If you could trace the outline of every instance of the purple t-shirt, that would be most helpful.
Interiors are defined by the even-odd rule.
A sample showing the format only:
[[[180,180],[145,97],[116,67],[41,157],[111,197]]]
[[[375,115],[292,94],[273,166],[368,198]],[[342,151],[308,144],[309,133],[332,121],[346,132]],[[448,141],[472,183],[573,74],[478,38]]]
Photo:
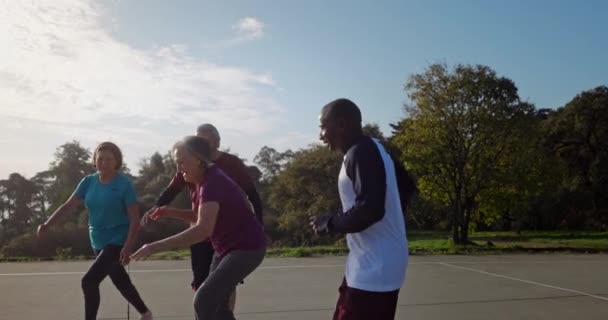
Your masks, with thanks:
[[[215,252],[220,257],[234,250],[263,250],[266,246],[266,240],[262,225],[257,220],[242,189],[220,169],[216,166],[212,165],[208,169],[202,185],[198,185],[198,201],[193,200],[193,206],[207,202],[215,202],[219,203],[219,210],[215,226],[211,236],[211,242]]]

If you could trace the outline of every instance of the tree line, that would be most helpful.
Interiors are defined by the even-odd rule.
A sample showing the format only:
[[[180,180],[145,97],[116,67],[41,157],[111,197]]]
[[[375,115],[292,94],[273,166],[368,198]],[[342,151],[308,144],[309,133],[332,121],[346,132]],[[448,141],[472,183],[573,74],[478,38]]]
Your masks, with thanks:
[[[458,65],[451,67],[434,63],[418,74],[411,75],[403,88],[408,101],[403,108],[403,117],[391,124],[392,132],[384,134],[376,124],[365,124],[364,131],[378,139],[401,161],[416,180],[419,191],[405,214],[408,230],[434,230],[449,231],[455,243],[466,243],[471,232],[483,230],[606,230],[608,223],[608,87],[603,85],[579,93],[564,105],[551,109],[539,109],[532,102],[521,99],[515,82],[482,65]],[[336,186],[342,157],[316,142],[298,150],[277,150],[269,146],[263,146],[249,167],[251,176],[256,182],[265,206],[266,231],[275,245],[307,245],[338,241],[339,237],[321,238],[314,236],[307,223],[309,214],[339,213],[341,209]],[[94,171],[90,152],[76,140],[59,146],[48,169],[29,179],[15,172],[0,182],[0,243],[3,255],[27,255],[42,256],[56,253],[57,248],[67,248],[87,255],[86,210],[81,207],[47,245],[33,244],[33,230],[68,198],[82,177]],[[123,168],[132,178],[142,206],[142,213],[153,205],[157,197],[175,173],[175,164],[170,152],[156,153],[143,160],[135,175],[127,167]],[[185,226],[176,221],[160,221],[143,230],[142,241],[151,240],[177,231]],[[189,197],[185,194],[175,200],[174,205],[189,208]],[[377,106],[362,106],[370,112]]]

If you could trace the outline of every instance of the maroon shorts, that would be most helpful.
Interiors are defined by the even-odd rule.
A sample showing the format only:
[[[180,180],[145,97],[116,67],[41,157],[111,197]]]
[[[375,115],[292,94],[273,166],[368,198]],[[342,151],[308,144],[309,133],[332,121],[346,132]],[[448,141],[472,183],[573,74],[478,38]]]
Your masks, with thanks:
[[[348,287],[344,278],[339,290],[339,296],[333,318],[335,320],[393,320],[395,316],[399,290],[387,292],[372,292]]]

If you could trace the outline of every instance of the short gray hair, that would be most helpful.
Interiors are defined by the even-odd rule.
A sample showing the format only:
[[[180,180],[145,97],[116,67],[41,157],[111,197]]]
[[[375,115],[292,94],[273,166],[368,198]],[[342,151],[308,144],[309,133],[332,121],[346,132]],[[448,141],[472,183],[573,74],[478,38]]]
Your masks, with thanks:
[[[174,150],[182,148],[184,149],[197,158],[207,164],[211,163],[211,154],[210,147],[207,141],[201,137],[195,136],[187,136],[181,140],[176,143],[173,148]]]

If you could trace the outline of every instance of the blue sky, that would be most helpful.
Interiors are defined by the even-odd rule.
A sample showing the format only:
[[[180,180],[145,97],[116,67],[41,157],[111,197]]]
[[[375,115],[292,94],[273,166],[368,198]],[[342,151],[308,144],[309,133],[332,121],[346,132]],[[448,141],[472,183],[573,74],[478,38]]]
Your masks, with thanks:
[[[136,171],[139,160],[155,151],[167,151],[176,139],[192,132],[197,123],[209,121],[217,124],[223,136],[223,145],[251,160],[263,144],[280,149],[303,147],[317,139],[317,113],[326,102],[339,97],[348,97],[361,106],[365,121],[377,123],[389,134],[388,124],[403,118],[402,104],[407,100],[403,87],[410,74],[421,72],[431,63],[459,63],[484,64],[516,82],[521,96],[540,107],[560,107],[580,92],[608,82],[607,43],[606,39],[608,2],[600,1],[417,1],[174,1],[143,0],[95,2],[87,0],[58,0],[32,3],[6,2],[0,15],[0,46],[10,50],[0,54],[0,125],[6,134],[0,141],[3,149],[19,147],[24,139],[34,143],[31,149],[15,152],[0,160],[0,178],[15,170],[29,176],[47,167],[55,148],[66,141],[77,139],[91,149],[101,140],[114,140],[122,147],[129,166]]]

